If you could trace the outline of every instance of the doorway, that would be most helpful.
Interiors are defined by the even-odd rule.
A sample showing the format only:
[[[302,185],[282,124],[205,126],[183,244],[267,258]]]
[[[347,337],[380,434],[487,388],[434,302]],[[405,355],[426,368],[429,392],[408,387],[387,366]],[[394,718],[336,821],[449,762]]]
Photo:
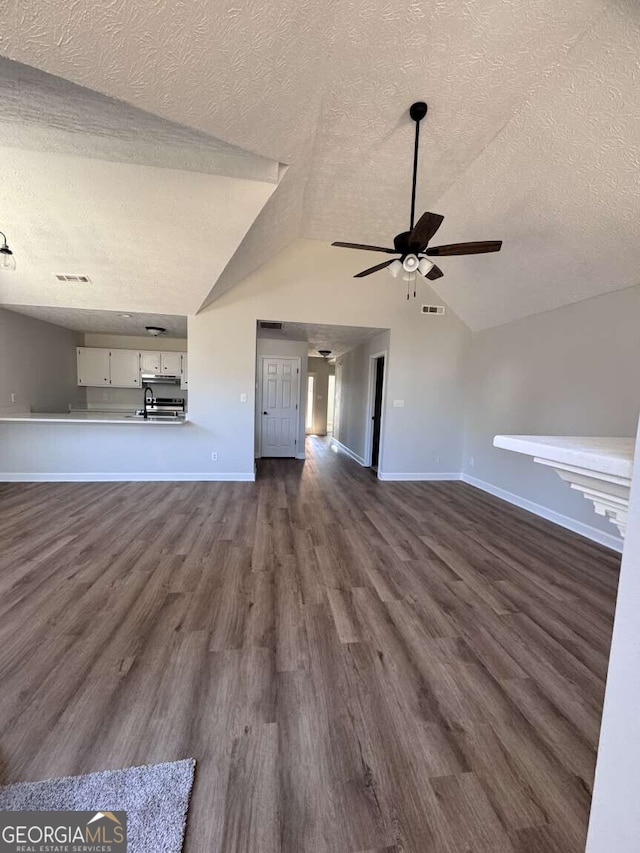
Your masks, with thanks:
[[[373,395],[372,432],[371,453],[371,468],[377,471],[379,463],[380,453],[381,425],[382,418],[383,400],[385,358],[384,354],[373,358],[374,367],[373,384],[374,382]]]
[[[327,416],[327,434],[332,435],[334,430],[334,415],[335,407],[336,385],[336,378],[334,374],[328,376]]]

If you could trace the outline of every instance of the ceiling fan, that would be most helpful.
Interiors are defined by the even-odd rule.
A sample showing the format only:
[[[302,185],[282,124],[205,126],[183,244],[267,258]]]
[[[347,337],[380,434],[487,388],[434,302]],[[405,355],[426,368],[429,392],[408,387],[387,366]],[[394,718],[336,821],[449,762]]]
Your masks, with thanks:
[[[399,255],[399,258],[390,259],[358,273],[353,277],[363,277],[386,268],[395,277],[401,275],[408,283],[407,300],[409,296],[409,283],[414,283],[414,298],[416,295],[415,284],[417,272],[431,281],[443,277],[443,272],[428,257],[436,257],[494,252],[499,251],[503,241],[487,241],[450,244],[428,248],[429,243],[436,233],[444,219],[442,215],[426,211],[415,224],[416,183],[418,162],[420,121],[427,115],[427,103],[417,102],[410,107],[410,115],[416,126],[415,133],[410,225],[408,230],[393,237],[394,248],[337,241],[332,244],[334,246]]]

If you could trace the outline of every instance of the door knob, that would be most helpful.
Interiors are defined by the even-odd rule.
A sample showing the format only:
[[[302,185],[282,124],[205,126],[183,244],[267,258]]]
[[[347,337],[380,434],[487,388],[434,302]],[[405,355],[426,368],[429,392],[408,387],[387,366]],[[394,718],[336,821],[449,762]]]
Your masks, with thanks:
[[[263,411],[263,415],[268,415],[268,412],[267,411]]]

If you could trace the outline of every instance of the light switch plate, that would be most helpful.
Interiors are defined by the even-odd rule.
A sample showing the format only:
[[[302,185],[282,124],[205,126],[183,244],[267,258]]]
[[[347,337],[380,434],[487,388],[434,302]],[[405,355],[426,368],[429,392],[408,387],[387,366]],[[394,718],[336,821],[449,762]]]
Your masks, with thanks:
[[[248,398],[246,393],[241,393],[240,398],[240,402],[245,403],[246,403]]]
[[[397,399],[393,400],[393,407],[399,408],[403,408],[405,406],[405,402],[404,399]]]

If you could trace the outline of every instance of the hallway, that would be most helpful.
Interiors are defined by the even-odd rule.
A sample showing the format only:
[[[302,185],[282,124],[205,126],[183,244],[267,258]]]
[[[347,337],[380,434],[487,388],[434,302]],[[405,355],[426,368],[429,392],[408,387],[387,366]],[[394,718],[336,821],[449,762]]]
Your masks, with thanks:
[[[371,472],[330,449],[327,439],[307,439],[307,461],[261,459],[256,483],[77,483],[0,485],[0,722],[1,783],[193,757],[198,763],[185,847],[186,853],[462,853],[581,853],[584,846],[620,556],[459,482],[380,483]]]

